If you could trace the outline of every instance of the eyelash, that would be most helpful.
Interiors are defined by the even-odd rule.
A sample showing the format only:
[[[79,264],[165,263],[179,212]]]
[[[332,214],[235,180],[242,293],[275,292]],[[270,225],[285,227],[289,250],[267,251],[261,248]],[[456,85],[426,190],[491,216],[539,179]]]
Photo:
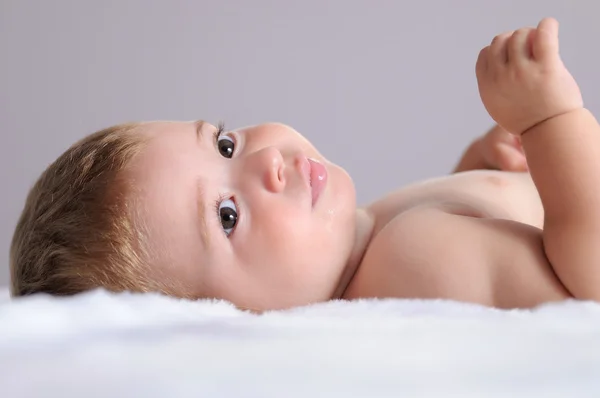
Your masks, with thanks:
[[[214,210],[217,215],[217,217],[220,217],[219,210],[220,212],[220,206],[222,202],[228,199],[234,200],[233,199],[228,197],[227,195],[219,194],[218,198],[215,200],[214,205]]]
[[[225,132],[225,125],[222,121],[218,123],[217,128],[217,129],[214,134],[214,140],[216,145],[218,144],[218,140]]]

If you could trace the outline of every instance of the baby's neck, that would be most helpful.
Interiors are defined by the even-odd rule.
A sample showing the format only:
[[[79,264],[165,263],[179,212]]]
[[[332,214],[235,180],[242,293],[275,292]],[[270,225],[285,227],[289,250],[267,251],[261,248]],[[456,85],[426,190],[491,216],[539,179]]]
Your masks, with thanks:
[[[365,253],[371,241],[375,224],[375,216],[366,210],[367,209],[360,208],[356,212],[356,225],[354,245],[340,279],[337,287],[334,292],[332,299],[338,299],[342,297],[346,289],[353,278],[361,263]]]

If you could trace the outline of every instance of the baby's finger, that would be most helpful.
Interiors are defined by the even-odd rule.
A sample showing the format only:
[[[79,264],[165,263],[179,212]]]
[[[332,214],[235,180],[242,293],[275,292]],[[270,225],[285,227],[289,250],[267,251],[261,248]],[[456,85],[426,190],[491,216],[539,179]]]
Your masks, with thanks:
[[[513,142],[513,145],[521,151],[523,151],[522,143],[521,140],[520,136],[513,135],[511,134]]]
[[[528,43],[529,37],[534,30],[531,28],[522,28],[515,31],[512,36],[508,40],[507,46],[508,48],[507,53],[508,58],[508,62],[516,62],[529,59],[531,55]]]
[[[559,42],[558,37],[559,25],[557,20],[553,18],[544,18],[539,22],[533,42],[533,54],[536,59],[542,60],[546,58],[551,58],[557,56],[559,51]]]
[[[512,36],[513,32],[506,32],[495,36],[490,45],[490,52],[494,62],[502,64],[507,62],[507,47],[506,45],[508,38]]]
[[[537,27],[538,30],[548,32],[548,34],[552,37],[558,37],[559,29],[559,24],[557,20],[553,18],[543,18],[539,23]]]
[[[484,76],[487,71],[488,67],[488,62],[489,46],[487,46],[482,49],[479,54],[476,63],[476,76],[478,80],[482,80]]]

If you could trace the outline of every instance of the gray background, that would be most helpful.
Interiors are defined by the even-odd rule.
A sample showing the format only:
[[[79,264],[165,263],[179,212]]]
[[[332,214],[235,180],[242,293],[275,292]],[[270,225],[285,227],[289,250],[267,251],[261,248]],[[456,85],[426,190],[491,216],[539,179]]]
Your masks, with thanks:
[[[130,120],[179,119],[224,120],[229,128],[272,120],[290,124],[312,140],[327,157],[345,167],[354,178],[361,204],[405,183],[449,172],[466,145],[492,124],[478,96],[474,68],[477,52],[499,32],[537,23],[542,16],[555,16],[561,23],[562,56],[581,85],[588,107],[598,113],[600,80],[595,72],[600,66],[598,51],[600,2],[594,1],[527,0],[383,1],[306,0],[202,1],[52,1],[0,0],[0,182],[3,192],[0,213],[0,285],[8,283],[8,247],[25,195],[39,173],[75,140],[102,127]]]

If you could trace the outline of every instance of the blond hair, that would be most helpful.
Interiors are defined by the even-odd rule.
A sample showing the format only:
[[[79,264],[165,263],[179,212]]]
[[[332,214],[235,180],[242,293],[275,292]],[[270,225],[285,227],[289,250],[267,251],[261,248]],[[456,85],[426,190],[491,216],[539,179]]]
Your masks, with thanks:
[[[123,176],[126,167],[143,146],[144,140],[136,131],[138,124],[130,123],[111,127],[94,133],[74,144],[45,170],[29,192],[24,208],[16,227],[10,249],[11,291],[13,297],[41,293],[56,295],[70,295],[98,288],[104,288],[111,291],[160,291],[166,289],[147,277],[147,261],[152,257],[144,243],[143,229],[135,223],[131,210],[132,205],[128,198],[131,187]]]

